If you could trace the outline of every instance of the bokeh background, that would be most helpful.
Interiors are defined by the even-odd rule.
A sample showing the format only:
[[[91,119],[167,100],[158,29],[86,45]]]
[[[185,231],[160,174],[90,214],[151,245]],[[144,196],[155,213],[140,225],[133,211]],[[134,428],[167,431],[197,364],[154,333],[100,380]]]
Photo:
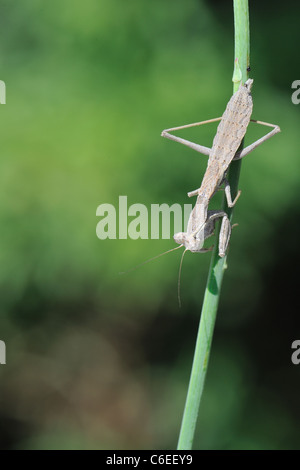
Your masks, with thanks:
[[[128,195],[128,204],[191,203],[185,193],[199,186],[207,159],[178,144],[159,138],[163,128],[220,116],[232,92],[233,48],[233,25],[232,2],[193,0],[85,0],[20,1],[0,0],[0,77],[7,85],[7,105],[1,106],[0,221],[0,339],[7,343],[7,364],[0,366],[0,448],[5,449],[170,449],[176,446],[188,382],[210,255],[185,255],[181,283],[182,309],[177,308],[177,278],[181,253],[177,251],[122,276],[118,274],[175,245],[173,240],[99,240],[96,236],[96,207],[104,202],[118,205],[118,195]],[[295,1],[250,2],[251,38],[251,62],[255,118],[281,125],[282,132],[243,160],[240,184],[243,193],[235,209],[235,221],[240,225],[233,232],[195,444],[196,449],[299,449],[300,415],[299,399],[300,368],[291,363],[291,343],[300,337],[299,301],[300,175],[299,129],[300,108],[291,103],[291,83],[300,77],[298,56],[300,7]],[[211,124],[184,135],[210,146],[216,128]],[[265,130],[250,126],[246,144],[264,134]],[[214,202],[216,208],[221,202],[218,194]]]

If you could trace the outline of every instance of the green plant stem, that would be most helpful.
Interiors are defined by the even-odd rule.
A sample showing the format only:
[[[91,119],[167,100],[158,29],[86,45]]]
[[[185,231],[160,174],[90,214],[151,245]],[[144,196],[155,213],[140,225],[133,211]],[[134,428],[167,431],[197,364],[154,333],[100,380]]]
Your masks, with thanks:
[[[226,255],[223,259],[218,256],[218,243],[216,243],[212,256],[204,298],[201,315],[193,362],[188,391],[185,406],[177,449],[180,450],[188,450],[192,449],[199,408],[205,380],[213,335],[223,276],[227,265],[226,260]],[[237,59],[241,70],[241,78],[244,83],[247,78],[247,68],[249,64],[250,51],[249,28],[248,0],[233,0],[234,15],[235,35],[235,59]],[[227,177],[234,198],[237,192],[241,164],[241,160],[232,162]],[[227,212],[232,221],[232,209],[228,209],[224,196],[223,201],[223,210]],[[239,83],[235,82],[233,91],[237,90]],[[219,226],[216,235],[216,240],[218,240],[220,227]]]

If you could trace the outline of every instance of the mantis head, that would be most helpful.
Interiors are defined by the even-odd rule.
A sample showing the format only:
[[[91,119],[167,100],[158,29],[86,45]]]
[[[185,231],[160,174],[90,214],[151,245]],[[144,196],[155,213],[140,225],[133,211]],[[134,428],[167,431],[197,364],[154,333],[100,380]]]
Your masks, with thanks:
[[[204,230],[202,230],[202,233],[198,232],[196,237],[192,234],[189,234],[185,232],[180,232],[176,233],[173,237],[175,242],[182,246],[182,245],[185,247],[186,251],[190,251],[194,253],[203,253],[212,250],[209,248],[203,248],[204,241],[205,239]]]

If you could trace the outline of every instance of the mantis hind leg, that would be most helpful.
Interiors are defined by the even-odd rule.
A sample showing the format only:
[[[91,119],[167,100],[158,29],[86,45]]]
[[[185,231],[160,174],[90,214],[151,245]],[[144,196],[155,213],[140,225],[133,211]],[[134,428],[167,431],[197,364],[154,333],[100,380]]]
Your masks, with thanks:
[[[234,160],[238,160],[242,158],[247,155],[261,144],[281,131],[279,126],[277,125],[272,124],[256,120],[251,119],[251,123],[252,122],[269,127],[273,127],[273,130],[268,133],[264,136],[253,143],[246,147],[235,155]]]

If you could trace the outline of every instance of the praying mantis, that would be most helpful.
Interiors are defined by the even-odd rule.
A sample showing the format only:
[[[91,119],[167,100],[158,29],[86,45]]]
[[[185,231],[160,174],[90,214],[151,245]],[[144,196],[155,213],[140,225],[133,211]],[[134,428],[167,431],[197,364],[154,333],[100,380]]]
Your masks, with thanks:
[[[237,192],[236,197],[232,200],[230,185],[226,178],[227,171],[231,162],[242,158],[247,155],[262,143],[281,131],[279,126],[264,122],[250,119],[253,107],[251,92],[254,79],[248,79],[245,84],[241,83],[238,90],[232,96],[227,105],[222,117],[185,125],[164,130],[161,135],[169,139],[187,146],[209,157],[207,167],[200,187],[188,193],[188,197],[197,196],[196,203],[190,215],[187,226],[187,231],[176,233],[173,238],[175,242],[185,247],[185,251],[202,253],[213,249],[203,247],[205,240],[214,234],[215,223],[218,218],[222,219],[219,237],[218,253],[220,257],[225,257],[231,234],[231,224],[226,211],[209,211],[208,208],[210,200],[223,184],[228,208],[234,207],[242,191]],[[213,142],[212,148],[205,147],[172,134],[170,132],[214,122],[220,121]],[[265,126],[272,127],[271,131],[239,152],[239,148],[247,130],[250,121]]]

